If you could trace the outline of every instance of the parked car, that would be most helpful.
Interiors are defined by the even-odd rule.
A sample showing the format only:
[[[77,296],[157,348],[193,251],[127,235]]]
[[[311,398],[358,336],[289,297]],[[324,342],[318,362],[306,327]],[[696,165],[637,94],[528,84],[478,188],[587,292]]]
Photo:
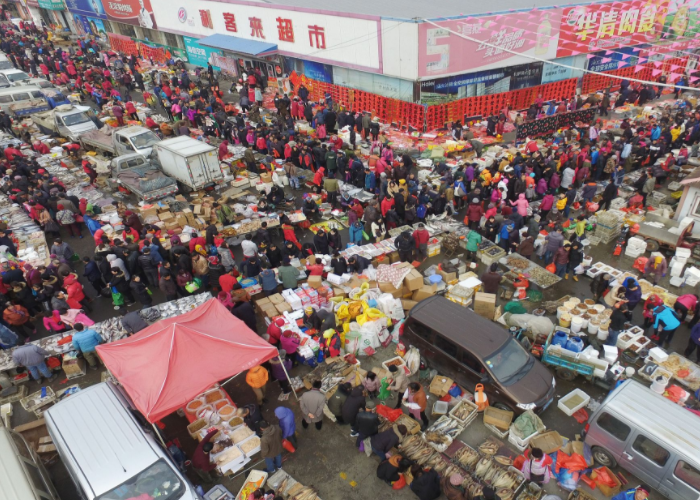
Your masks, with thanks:
[[[160,446],[152,432],[147,433],[135,417],[136,411],[118,387],[108,382],[104,382],[86,388],[53,406],[44,413],[47,427],[59,454],[69,473],[79,490],[80,498],[86,500],[104,500],[138,498],[154,498],[192,500],[200,498],[193,486],[178,468],[166,450]]]
[[[438,371],[452,378],[468,391],[474,391],[476,384],[483,384],[485,392],[491,405],[519,413],[529,410],[542,413],[551,403],[554,396],[555,380],[551,372],[520,345],[509,332],[497,324],[480,316],[470,309],[460,306],[440,296],[434,296],[420,302],[412,308],[402,327],[402,341],[416,346],[424,357],[433,363]]]
[[[671,500],[697,500],[700,496],[700,438],[696,430],[698,426],[698,416],[633,380],[627,380],[611,392],[589,419],[584,431],[584,442],[590,446],[594,460],[602,465],[610,467],[620,466]]]

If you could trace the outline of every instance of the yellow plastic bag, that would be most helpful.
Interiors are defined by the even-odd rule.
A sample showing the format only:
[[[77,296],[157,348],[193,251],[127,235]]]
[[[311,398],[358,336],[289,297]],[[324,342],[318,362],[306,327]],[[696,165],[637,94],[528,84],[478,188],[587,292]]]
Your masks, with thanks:
[[[359,291],[353,290],[354,294],[350,297],[354,300],[361,300],[363,295],[369,290],[369,283],[365,282],[360,286]]]
[[[348,309],[350,318],[353,319],[360,315],[362,312],[362,302],[358,301],[354,301],[349,305]]]
[[[335,314],[336,314],[336,318],[338,322],[345,322],[350,320],[350,316],[349,307],[347,304],[341,304]]]
[[[386,316],[379,309],[367,307],[361,315],[356,318],[356,322],[361,326],[365,323],[369,321],[374,321]]]

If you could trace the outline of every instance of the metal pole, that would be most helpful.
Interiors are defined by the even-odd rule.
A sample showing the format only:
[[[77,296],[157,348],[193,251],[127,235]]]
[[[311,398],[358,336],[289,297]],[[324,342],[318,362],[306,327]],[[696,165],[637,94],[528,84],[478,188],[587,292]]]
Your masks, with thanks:
[[[283,369],[287,379],[289,383],[296,400],[299,401],[299,399],[293,387],[292,388],[291,380],[285,366],[281,359],[279,355],[278,354],[278,359]]]
[[[167,450],[167,447],[160,432],[155,423],[152,423],[152,426],[161,443],[162,444],[164,449]]]

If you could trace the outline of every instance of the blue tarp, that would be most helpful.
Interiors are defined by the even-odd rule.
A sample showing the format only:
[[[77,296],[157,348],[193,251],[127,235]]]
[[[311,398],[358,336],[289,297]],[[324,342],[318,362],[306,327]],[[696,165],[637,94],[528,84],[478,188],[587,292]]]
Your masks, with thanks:
[[[225,50],[233,52],[255,56],[269,55],[276,52],[278,48],[276,44],[246,39],[224,34],[215,34],[198,40],[199,45]]]

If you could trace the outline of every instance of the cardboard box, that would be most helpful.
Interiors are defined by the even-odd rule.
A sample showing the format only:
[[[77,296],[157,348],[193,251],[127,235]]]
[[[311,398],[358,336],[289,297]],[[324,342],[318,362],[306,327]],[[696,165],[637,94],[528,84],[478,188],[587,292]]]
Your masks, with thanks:
[[[404,279],[404,283],[406,287],[412,291],[418,290],[422,287],[424,283],[423,281],[423,277],[419,271],[412,269],[408,275]]]
[[[429,391],[433,394],[439,397],[442,397],[446,395],[454,382],[451,378],[437,374],[433,379],[430,384]]]
[[[52,443],[50,444],[46,444],[38,446],[37,450],[37,453],[44,453],[55,452],[56,450],[56,446]]]
[[[425,299],[435,295],[437,289],[437,285],[433,284],[434,285],[424,285],[417,290],[413,293],[412,300],[418,302]]]
[[[398,290],[400,291],[403,289],[397,289],[392,283],[388,282],[379,282],[378,285],[380,290],[385,293],[390,293],[392,294]]]
[[[620,493],[622,485],[620,481],[614,473],[607,467],[604,466],[593,470],[590,475],[591,479],[595,480],[598,475],[597,470],[604,469],[611,478],[615,481],[616,485],[615,487],[610,487],[604,484],[602,484],[596,481],[597,486],[605,496],[609,498],[614,496]]]
[[[274,304],[279,304],[285,302],[283,296],[282,298],[281,294],[274,294],[270,296],[269,297],[269,301]]]
[[[345,298],[346,296],[346,292],[343,290],[339,288],[333,287],[333,291],[334,297],[341,297]]]
[[[85,374],[85,359],[75,358],[73,359],[65,359],[62,364],[62,368],[68,377],[78,375]]]
[[[474,296],[474,311],[478,314],[490,320],[493,320],[495,312],[496,306],[496,295],[482,292],[477,292]]]
[[[271,304],[266,304],[261,308],[262,312],[266,317],[271,318],[272,318],[279,315],[280,313],[279,312],[274,305],[270,303]]]
[[[402,299],[401,301],[404,311],[409,311],[419,302],[412,300]]]
[[[260,306],[271,303],[270,297],[265,297],[263,298],[262,298],[255,300],[255,305]]]
[[[530,446],[540,448],[546,454],[552,453],[559,450],[563,445],[563,440],[560,434],[555,431],[549,431],[533,437],[530,442]]]
[[[446,272],[440,269],[436,272],[441,276],[442,276],[444,282],[448,284],[451,284],[452,282],[457,280],[457,273],[455,272]]]
[[[309,276],[307,280],[308,285],[314,289],[318,289],[322,287],[322,276]]]
[[[392,264],[400,261],[399,253],[396,251],[388,254],[390,264],[391,262]]]
[[[275,306],[277,310],[281,315],[285,312],[290,312],[292,311],[292,307],[287,303],[286,302],[282,302],[282,303],[275,304]]]
[[[488,407],[484,410],[483,421],[486,424],[490,424],[503,431],[508,430],[513,420],[514,412],[499,409],[492,407]]]
[[[146,209],[141,208],[140,213],[141,215],[144,219],[151,216],[158,216],[158,211],[156,207],[152,206],[150,208]]]
[[[168,211],[169,212],[165,212],[158,214],[159,219],[162,221],[166,221],[173,218],[173,214],[172,213]]]

